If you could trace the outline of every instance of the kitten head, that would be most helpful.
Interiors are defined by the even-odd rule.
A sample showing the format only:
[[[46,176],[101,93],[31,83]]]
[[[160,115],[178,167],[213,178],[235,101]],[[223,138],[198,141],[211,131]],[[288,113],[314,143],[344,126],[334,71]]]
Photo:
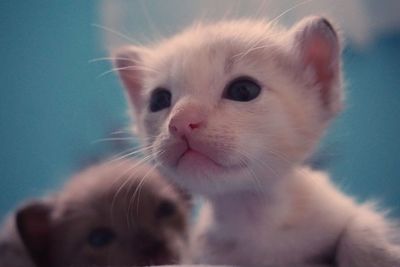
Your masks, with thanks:
[[[163,181],[158,173],[145,166],[136,166],[135,162],[113,163],[93,167],[79,174],[71,180],[61,192],[51,199],[31,202],[19,210],[16,217],[17,228],[26,247],[36,264],[41,267],[78,266],[140,266],[156,264],[160,265],[178,263],[182,260],[186,238],[186,218],[187,208],[177,192]]]
[[[260,183],[267,185],[283,176],[285,171],[304,160],[313,151],[329,122],[342,107],[342,85],[340,67],[340,40],[332,24],[322,17],[308,17],[288,30],[260,21],[235,21],[195,26],[169,39],[149,47],[126,47],[114,53],[115,63],[125,87],[129,101],[132,105],[139,134],[152,149],[150,153],[161,166],[162,171],[177,182],[191,191],[208,194],[216,192],[259,188]]]

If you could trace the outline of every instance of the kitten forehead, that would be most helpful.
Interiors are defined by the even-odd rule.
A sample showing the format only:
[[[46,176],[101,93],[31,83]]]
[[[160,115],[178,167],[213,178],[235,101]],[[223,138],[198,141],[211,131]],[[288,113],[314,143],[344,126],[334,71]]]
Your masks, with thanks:
[[[256,48],[258,43],[264,46],[268,43],[272,45],[279,36],[282,36],[283,31],[277,27],[262,21],[240,20],[242,21],[234,21],[222,22],[214,24],[205,25],[201,24],[196,25],[170,39],[163,42],[153,49],[159,52],[154,54],[157,60],[165,61],[172,58],[187,58],[188,54],[196,54],[207,53],[209,58],[213,58],[225,50],[225,57],[231,57],[226,62],[227,69],[239,55],[233,52],[242,52],[247,48]]]
[[[224,46],[227,41],[233,43],[250,44],[250,45],[259,40],[272,40],[282,33],[282,29],[272,24],[263,21],[241,20],[236,21],[227,21],[211,24],[198,24],[177,35],[170,39],[160,43],[156,48],[158,49],[174,47],[177,45],[182,46],[186,46],[191,49],[195,49],[196,47],[204,48],[204,45],[209,46],[217,45],[223,41]]]
[[[254,72],[258,72],[256,65],[263,63],[262,61],[276,56],[281,47],[277,45],[279,39],[284,35],[282,30],[266,22],[244,20],[240,21],[223,22],[207,25],[199,24],[194,26],[170,39],[150,49],[155,52],[150,54],[142,61],[152,69],[158,70],[156,74],[146,81],[144,87],[150,90],[160,86],[170,87],[174,89],[178,88],[182,91],[202,94],[206,88],[216,87],[221,90],[211,90],[219,95],[226,82],[238,75],[251,75],[252,65],[254,68]],[[243,73],[243,66],[246,66],[246,71],[251,73]]]

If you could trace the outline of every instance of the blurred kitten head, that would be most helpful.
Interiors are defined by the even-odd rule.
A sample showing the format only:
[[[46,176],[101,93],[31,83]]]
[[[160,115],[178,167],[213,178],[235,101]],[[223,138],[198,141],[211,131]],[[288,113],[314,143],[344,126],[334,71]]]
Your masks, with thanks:
[[[34,261],[40,267],[79,266],[131,266],[172,264],[180,262],[183,258],[186,244],[186,220],[187,206],[176,191],[164,181],[162,177],[150,167],[141,165],[137,167],[135,162],[126,161],[115,163],[108,163],[90,168],[74,177],[64,188],[60,193],[53,198],[29,203],[18,211],[16,218],[17,227],[22,240]]]
[[[143,142],[153,149],[150,153],[161,166],[161,170],[191,191],[208,194],[225,191],[262,189],[279,178],[291,167],[304,161],[313,151],[329,122],[342,107],[342,86],[340,66],[340,42],[336,31],[330,22],[320,17],[308,17],[288,30],[263,21],[230,21],[207,25],[197,25],[163,42],[147,47],[127,47],[114,52],[115,64],[126,89],[128,100],[132,104],[139,135],[143,138]]]

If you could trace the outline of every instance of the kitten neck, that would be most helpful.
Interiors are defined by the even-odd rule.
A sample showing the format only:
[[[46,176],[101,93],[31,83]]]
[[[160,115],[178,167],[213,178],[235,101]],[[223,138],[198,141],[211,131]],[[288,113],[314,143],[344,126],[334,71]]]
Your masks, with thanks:
[[[218,195],[209,199],[212,205],[214,214],[214,219],[222,224],[235,222],[239,218],[247,220],[253,220],[257,221],[260,214],[259,210],[260,206],[264,206],[268,205],[271,201],[268,195],[258,192],[242,192],[238,193],[237,192],[233,193],[229,193]]]
[[[282,176],[265,186],[264,190],[248,190],[229,192],[213,195],[208,198],[212,206],[215,223],[228,227],[237,228],[241,228],[245,224],[257,222],[262,223],[266,220],[272,222],[280,219],[287,211],[291,202],[289,196],[285,192],[287,185],[291,181],[290,177],[293,177],[293,171],[287,171],[286,175]]]

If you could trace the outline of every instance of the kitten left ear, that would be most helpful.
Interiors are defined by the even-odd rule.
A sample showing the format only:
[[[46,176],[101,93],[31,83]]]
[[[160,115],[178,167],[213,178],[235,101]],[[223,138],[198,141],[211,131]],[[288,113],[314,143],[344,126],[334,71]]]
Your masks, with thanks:
[[[320,97],[325,108],[333,115],[341,109],[342,95],[340,65],[340,56],[341,50],[339,37],[337,32],[330,22],[326,19],[322,17],[309,17],[302,20],[292,28],[292,33],[294,36],[294,48],[300,59],[301,69],[307,71],[312,74],[311,80],[319,90]]]
[[[140,111],[142,103],[141,97],[143,74],[142,57],[144,52],[144,48],[133,46],[126,46],[112,52],[113,63],[115,67],[118,71],[119,75],[128,94],[130,102],[132,103],[136,111]]]

